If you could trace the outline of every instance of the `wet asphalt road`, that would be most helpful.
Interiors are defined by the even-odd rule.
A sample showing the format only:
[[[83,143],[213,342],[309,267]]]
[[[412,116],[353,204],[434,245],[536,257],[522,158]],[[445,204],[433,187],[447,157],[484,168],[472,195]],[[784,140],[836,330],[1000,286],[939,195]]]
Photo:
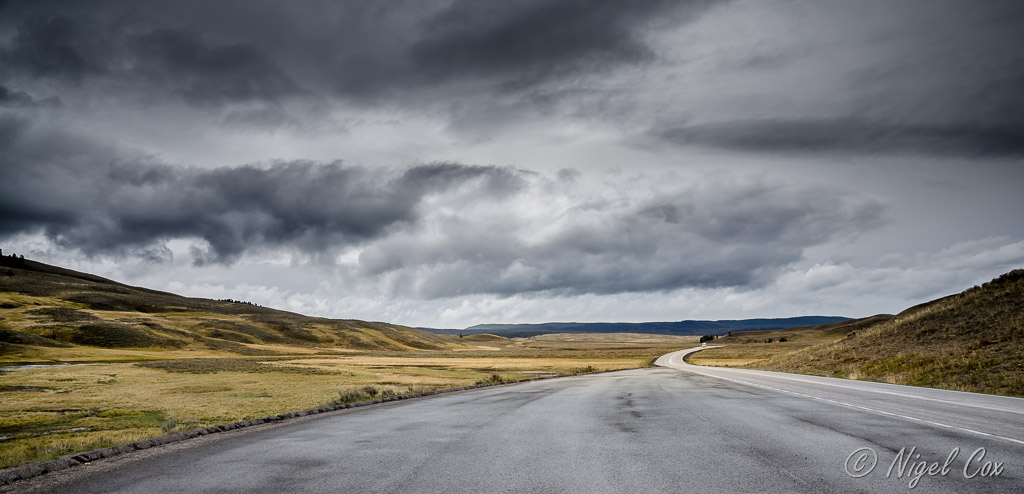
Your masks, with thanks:
[[[477,390],[330,414],[160,451],[148,450],[145,459],[119,459],[113,466],[87,465],[31,485],[47,492],[89,493],[214,492],[263,493],[297,492],[476,493],[501,492],[553,493],[672,492],[1024,492],[1024,400],[887,385],[685,366],[677,354],[662,358],[663,367],[539,381]],[[933,463],[934,475],[923,474],[911,490],[916,467],[922,471]],[[908,459],[900,476],[900,458]],[[978,448],[984,448],[984,458],[978,461]],[[942,468],[957,447],[960,451]]]

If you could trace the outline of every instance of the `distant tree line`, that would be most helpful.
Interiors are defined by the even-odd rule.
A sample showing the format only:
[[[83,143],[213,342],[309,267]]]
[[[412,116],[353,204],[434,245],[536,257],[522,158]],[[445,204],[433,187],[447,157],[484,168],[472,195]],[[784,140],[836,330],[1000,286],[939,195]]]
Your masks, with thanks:
[[[228,298],[224,299],[218,299],[218,301],[231,303],[242,304],[259,307],[261,307],[260,305],[252,302],[239,300],[229,299],[231,298]]]
[[[23,260],[25,259],[24,255],[17,255],[13,252],[9,255],[5,257],[7,257],[13,259],[18,259]],[[0,257],[3,257],[3,251],[4,250],[0,249]]]
[[[711,334],[709,335],[705,335],[701,336],[698,342],[702,343],[714,340],[722,337],[723,335],[715,334]],[[731,336],[733,332],[729,331],[724,336]]]
[[[25,259],[24,255],[19,255],[12,253],[4,256],[2,248],[0,251],[0,265],[11,267],[23,267]],[[14,272],[9,269],[4,273],[8,276],[14,276]]]

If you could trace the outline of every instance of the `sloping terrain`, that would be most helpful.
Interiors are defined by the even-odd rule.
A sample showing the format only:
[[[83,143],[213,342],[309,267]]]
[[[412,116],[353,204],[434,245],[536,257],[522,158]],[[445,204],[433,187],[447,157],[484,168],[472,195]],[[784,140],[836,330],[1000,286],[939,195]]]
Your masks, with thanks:
[[[25,361],[46,360],[63,355],[72,357],[83,353],[71,350],[78,347],[101,349],[157,349],[167,351],[205,350],[243,355],[270,355],[295,349],[382,350],[433,350],[459,347],[452,339],[411,328],[386,323],[309,317],[243,302],[189,298],[169,293],[129,286],[99,277],[28,260],[2,257],[0,261],[0,361]]]
[[[307,317],[241,302],[197,299],[131,286],[33,261],[0,257],[0,468],[248,419],[386,396],[400,396],[457,387],[645,366],[661,354],[694,344],[694,337],[601,335],[600,341],[560,340],[551,335],[538,339],[511,340],[494,334],[459,337],[432,334],[392,324]]]
[[[740,365],[744,367],[878,381],[892,383],[1017,396],[1024,396],[1024,270],[1018,268],[989,282],[962,292],[910,308],[896,315],[881,315],[835,324],[797,330],[737,334],[717,340],[725,348],[709,350],[693,358],[693,362],[714,365]]]

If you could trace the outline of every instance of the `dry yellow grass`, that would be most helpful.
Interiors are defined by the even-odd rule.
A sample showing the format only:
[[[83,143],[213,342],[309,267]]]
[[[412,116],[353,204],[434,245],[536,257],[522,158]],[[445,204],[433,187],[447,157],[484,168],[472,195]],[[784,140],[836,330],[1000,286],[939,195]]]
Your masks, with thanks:
[[[858,320],[815,327],[765,331],[738,332],[715,340],[708,344],[724,346],[720,348],[711,348],[692,355],[688,358],[690,362],[699,365],[738,367],[744,366],[752,367],[782,356],[797,354],[809,348],[838,341],[851,331],[864,325]]]
[[[715,341],[728,346],[701,352],[691,357],[691,362],[703,365],[724,365],[802,373],[1022,397],[1024,393],[1024,299],[1024,270],[1015,270],[979,287],[910,308],[895,316],[883,315],[813,328],[754,333],[740,333]],[[764,343],[766,338],[772,338],[774,343]]]
[[[292,352],[291,356],[245,357],[207,350],[136,351],[78,347],[63,349],[63,357],[77,356],[82,362],[134,358],[145,362],[101,363],[97,365],[63,365],[0,372],[0,437],[0,467],[55,458],[65,454],[138,440],[173,432],[321,406],[339,398],[339,393],[371,385],[395,394],[469,385],[497,376],[503,380],[521,380],[543,375],[557,375],[641,367],[659,355],[688,345],[684,340],[670,339],[652,342],[632,342],[627,338],[602,338],[600,342],[561,341],[549,334],[541,341],[507,340],[485,352],[410,352],[382,355],[367,354],[315,355],[286,346],[275,347],[279,353]],[[543,357],[525,356],[529,352],[546,353]],[[532,344],[543,350],[530,350]]]
[[[529,339],[442,336],[386,323],[314,318],[238,302],[195,299],[125,285],[39,263],[0,258],[6,274],[0,277],[0,365],[34,363],[64,363],[96,365],[64,365],[0,371],[0,468],[195,428],[318,407],[330,403],[484,383],[645,366],[662,354],[691,345],[694,339],[645,335],[551,336]]]
[[[225,351],[242,355],[274,354],[273,346],[295,347],[287,353],[317,353],[321,348],[388,351],[457,349],[467,347],[455,340],[406,327],[386,323],[309,317],[240,302],[197,299],[120,284],[112,281],[28,260],[0,258],[5,273],[0,278],[0,362],[82,359],[71,346],[87,346],[111,349],[178,350],[188,349]],[[312,350],[300,351],[301,346]]]

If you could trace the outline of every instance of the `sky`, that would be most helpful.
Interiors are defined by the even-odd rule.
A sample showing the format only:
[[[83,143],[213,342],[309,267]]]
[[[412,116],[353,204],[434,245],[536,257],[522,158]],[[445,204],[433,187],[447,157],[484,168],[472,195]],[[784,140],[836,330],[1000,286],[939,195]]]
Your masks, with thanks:
[[[1024,264],[1024,3],[1014,0],[786,0],[750,1],[476,0],[354,1],[184,0],[175,2],[0,0],[0,249],[133,284],[197,297],[238,299],[304,314],[453,329],[477,324],[564,321],[660,321],[890,313],[979,284]]]

